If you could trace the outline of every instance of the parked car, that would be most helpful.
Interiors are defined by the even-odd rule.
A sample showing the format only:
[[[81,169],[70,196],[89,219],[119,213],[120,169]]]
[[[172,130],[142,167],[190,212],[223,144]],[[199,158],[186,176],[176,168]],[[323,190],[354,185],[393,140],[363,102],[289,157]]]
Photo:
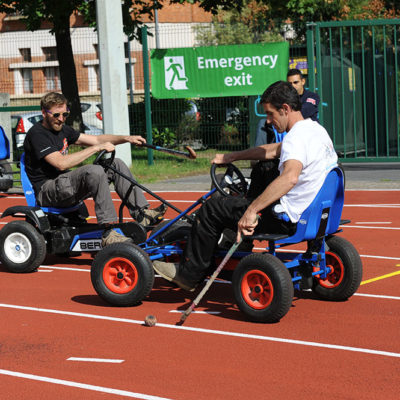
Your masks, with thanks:
[[[103,129],[102,112],[102,108],[101,104],[96,102],[89,101],[87,102],[81,102],[81,106],[82,116],[83,120],[86,125],[90,125],[102,130]]]
[[[37,122],[41,121],[44,118],[40,112],[32,112],[28,113],[13,115],[11,117],[11,121],[12,137],[14,153],[14,160],[18,160],[23,151],[23,145],[25,138],[25,136],[29,129]],[[84,126],[84,134],[99,135],[103,134],[103,130],[91,125],[85,123]]]

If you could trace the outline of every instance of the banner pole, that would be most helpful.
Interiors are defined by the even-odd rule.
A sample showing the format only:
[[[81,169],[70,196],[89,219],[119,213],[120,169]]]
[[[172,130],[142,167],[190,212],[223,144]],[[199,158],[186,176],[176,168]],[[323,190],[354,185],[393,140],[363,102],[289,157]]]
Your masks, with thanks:
[[[146,25],[141,28],[142,34],[142,45],[143,71],[144,81],[145,103],[146,127],[146,140],[148,144],[152,145],[152,131],[151,108],[150,87],[149,64],[148,48],[147,39],[147,27]],[[153,149],[149,148],[147,150],[148,161],[148,165],[154,165],[153,154]]]

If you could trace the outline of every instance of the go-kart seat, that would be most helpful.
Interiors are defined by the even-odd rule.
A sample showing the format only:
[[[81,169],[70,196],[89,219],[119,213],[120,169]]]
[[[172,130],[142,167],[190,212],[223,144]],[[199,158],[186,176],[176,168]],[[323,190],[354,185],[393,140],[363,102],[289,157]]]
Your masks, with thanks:
[[[9,158],[10,156],[10,148],[9,141],[6,135],[2,126],[0,126],[0,160],[4,160]]]
[[[44,212],[52,214],[67,214],[78,210],[85,204],[81,201],[74,206],[62,208],[48,207],[43,207],[38,205],[36,199],[33,187],[30,181],[26,172],[25,165],[25,153],[22,153],[20,161],[20,171],[21,181],[24,193],[28,206],[33,207],[40,207]]]
[[[313,201],[302,214],[297,224],[297,228],[295,234],[291,236],[276,234],[264,234],[252,235],[247,239],[256,240],[270,240],[278,244],[284,244],[297,243],[322,237],[336,232],[340,224],[348,221],[341,221],[341,217],[344,201],[344,181],[343,172],[340,167],[334,167],[328,174],[321,188]]]

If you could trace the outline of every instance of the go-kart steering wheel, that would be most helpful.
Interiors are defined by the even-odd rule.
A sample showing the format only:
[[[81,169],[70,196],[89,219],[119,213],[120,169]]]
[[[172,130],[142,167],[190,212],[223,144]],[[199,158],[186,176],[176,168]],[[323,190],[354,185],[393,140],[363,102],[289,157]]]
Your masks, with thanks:
[[[240,170],[236,166],[232,164],[226,164],[220,165],[216,164],[212,164],[210,172],[211,178],[214,185],[218,192],[225,196],[244,196],[247,192],[247,182],[244,176]],[[218,179],[216,175],[216,169],[219,167],[226,167],[226,170],[223,175],[222,179]]]
[[[102,150],[96,157],[96,158],[93,163],[95,165],[101,165],[106,171],[113,162],[115,157],[115,150],[111,152],[109,152],[106,150]]]

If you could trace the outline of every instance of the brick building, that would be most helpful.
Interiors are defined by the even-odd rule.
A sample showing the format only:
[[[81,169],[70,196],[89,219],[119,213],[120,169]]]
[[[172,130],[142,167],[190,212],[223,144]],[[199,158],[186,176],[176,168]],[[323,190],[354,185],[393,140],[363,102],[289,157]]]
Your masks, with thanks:
[[[37,104],[37,99],[44,93],[51,90],[61,90],[60,83],[55,37],[49,33],[50,26],[44,23],[41,29],[33,32],[27,31],[23,22],[23,17],[0,14],[0,92],[10,94],[11,105],[24,104]],[[98,36],[94,29],[87,27],[79,15],[75,14],[71,16],[71,38],[76,68],[79,91],[82,98],[91,99],[100,97],[99,82]],[[158,11],[159,43],[161,48],[178,47],[190,47],[194,45],[195,39],[191,26],[201,23],[209,23],[211,19],[211,14],[205,12],[196,5],[188,4],[180,5],[168,5]],[[127,76],[133,77],[128,83],[136,93],[142,92],[142,60],[141,45],[136,41],[128,42],[126,38],[125,45]],[[150,32],[155,33],[155,22],[146,21]],[[149,39],[149,48],[155,48],[155,36]]]

